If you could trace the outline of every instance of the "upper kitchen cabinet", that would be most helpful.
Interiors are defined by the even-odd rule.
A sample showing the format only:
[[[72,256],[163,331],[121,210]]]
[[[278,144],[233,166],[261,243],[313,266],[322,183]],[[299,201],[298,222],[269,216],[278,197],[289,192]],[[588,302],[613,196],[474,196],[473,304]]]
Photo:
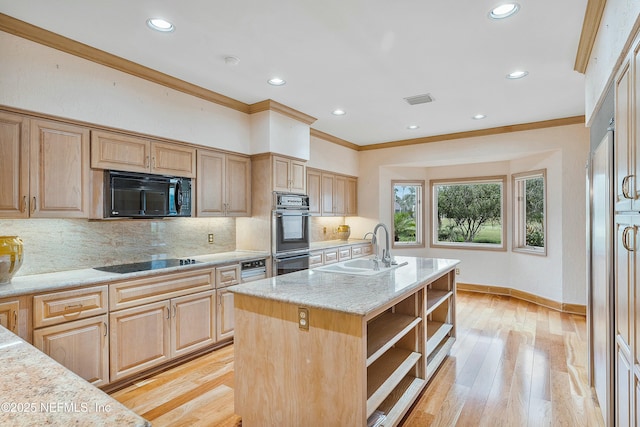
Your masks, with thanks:
[[[273,185],[273,191],[288,192],[303,194],[306,192],[306,186],[305,182],[306,174],[305,168],[307,163],[296,159],[279,156],[273,156],[272,159]]]
[[[9,218],[28,218],[29,178],[29,120],[22,116],[0,112],[0,217]]]
[[[251,163],[249,158],[210,150],[198,150],[197,155],[196,204],[196,215],[200,217],[223,216],[251,216]]]
[[[91,167],[97,169],[110,169],[134,172],[149,173],[194,178],[196,174],[196,149],[190,147],[177,144],[155,141],[103,131],[91,131]]]
[[[353,216],[357,215],[357,178],[309,168],[307,171],[307,193],[309,196],[310,214],[325,216]]]
[[[82,127],[42,120],[33,120],[17,115],[0,112],[0,217],[9,218],[26,218],[30,217],[51,218],[88,218],[89,199],[89,130]]]
[[[615,81],[615,131],[614,135],[615,141],[615,181],[616,185],[615,200],[615,211],[640,211],[640,162],[638,162],[638,150],[640,150],[640,108],[635,101],[640,98],[640,74],[638,70],[640,66],[640,42],[637,42],[622,65]]]

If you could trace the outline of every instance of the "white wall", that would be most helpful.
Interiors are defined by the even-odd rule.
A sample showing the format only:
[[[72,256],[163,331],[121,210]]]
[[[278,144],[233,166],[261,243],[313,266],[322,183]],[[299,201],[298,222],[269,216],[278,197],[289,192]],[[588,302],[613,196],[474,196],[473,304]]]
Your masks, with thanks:
[[[439,178],[470,177],[494,175],[508,175],[507,190],[507,252],[429,248],[430,234],[426,235],[427,246],[423,249],[406,249],[395,253],[462,259],[459,282],[510,287],[565,303],[586,304],[585,271],[585,164],[589,147],[589,131],[582,125],[568,126],[418,145],[360,152],[359,191],[359,214],[361,219],[356,226],[352,225],[352,235],[358,236],[372,229],[377,222],[391,223],[391,179],[424,179],[426,186],[425,196],[427,224],[429,228],[430,209],[429,180]],[[548,186],[547,201],[548,255],[544,257],[511,252],[512,241],[511,173],[546,168]]]
[[[633,36],[633,28],[640,25],[640,0],[607,0],[604,11],[598,30],[585,75],[585,111],[587,124],[589,123],[602,97],[618,61]]]
[[[311,135],[310,142],[310,154],[307,166],[310,167],[347,175],[358,176],[358,170],[359,160],[358,151],[342,146],[333,143]]]
[[[250,120],[249,115],[188,95],[6,33],[0,31],[0,104],[27,110],[184,141],[246,154],[250,154]]]

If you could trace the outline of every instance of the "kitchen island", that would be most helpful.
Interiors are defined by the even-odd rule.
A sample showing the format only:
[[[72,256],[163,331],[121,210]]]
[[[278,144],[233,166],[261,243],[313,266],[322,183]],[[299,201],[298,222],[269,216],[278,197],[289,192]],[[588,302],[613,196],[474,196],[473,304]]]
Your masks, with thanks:
[[[347,274],[329,271],[307,270],[228,288],[235,293],[235,412],[241,416],[244,426],[294,426],[298,425],[367,426],[367,420],[383,420],[380,425],[388,426],[397,425],[447,354],[455,339],[455,268],[459,260],[404,257],[395,257],[400,266],[370,275]]]

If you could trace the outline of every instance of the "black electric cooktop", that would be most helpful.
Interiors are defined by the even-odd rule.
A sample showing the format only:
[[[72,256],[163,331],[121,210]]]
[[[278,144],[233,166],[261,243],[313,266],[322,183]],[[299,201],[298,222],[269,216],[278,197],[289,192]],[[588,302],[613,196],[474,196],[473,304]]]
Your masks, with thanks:
[[[115,265],[98,267],[94,267],[94,269],[107,272],[123,274],[141,271],[160,269],[185,265],[189,265],[198,263],[200,262],[192,259],[163,259],[161,260],[157,260]]]

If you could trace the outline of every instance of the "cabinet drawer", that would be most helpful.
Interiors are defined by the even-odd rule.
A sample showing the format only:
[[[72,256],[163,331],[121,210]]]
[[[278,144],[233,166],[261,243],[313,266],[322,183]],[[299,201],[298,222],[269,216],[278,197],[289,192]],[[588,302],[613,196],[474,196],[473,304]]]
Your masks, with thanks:
[[[214,269],[205,269],[201,270],[161,275],[134,280],[125,281],[110,285],[109,294],[109,306],[111,310],[116,310],[127,308],[180,296],[212,289],[214,288]]]
[[[339,261],[343,261],[346,260],[351,259],[351,248],[349,247],[345,248],[343,248],[339,249],[338,254]]]
[[[240,283],[240,264],[233,264],[235,265],[222,266],[216,268],[216,287],[221,288],[233,285]]]
[[[367,245],[355,246],[352,247],[352,258],[361,257],[369,255],[372,253],[372,246],[368,244]]]
[[[47,294],[34,296],[33,300],[34,328],[53,325],[73,320],[76,320],[107,313],[108,307],[108,298],[107,300],[108,288],[106,285],[82,289],[57,292]]]
[[[324,265],[334,263],[338,261],[338,252],[337,248],[332,250],[328,250],[324,251]]]
[[[323,256],[322,252],[318,253],[314,253],[310,254],[309,259],[309,268],[313,268],[317,266],[321,266],[323,263]]]

